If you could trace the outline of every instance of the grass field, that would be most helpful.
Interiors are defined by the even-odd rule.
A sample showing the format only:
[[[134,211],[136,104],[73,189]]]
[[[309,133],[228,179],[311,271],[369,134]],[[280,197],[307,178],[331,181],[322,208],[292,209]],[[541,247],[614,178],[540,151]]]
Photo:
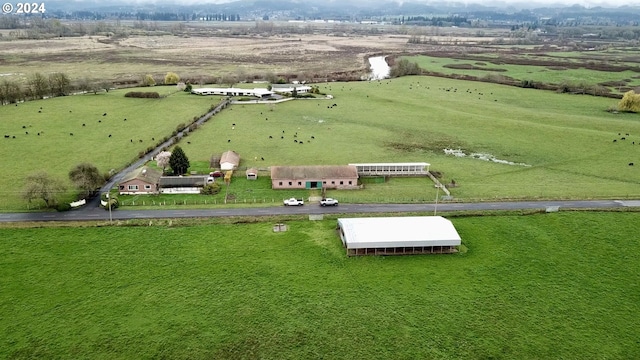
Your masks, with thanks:
[[[640,119],[637,114],[616,114],[604,111],[618,102],[613,99],[563,94],[484,83],[427,77],[407,77],[387,81],[319,84],[322,90],[335,96],[332,100],[300,100],[280,104],[232,105],[180,142],[195,169],[206,173],[210,156],[234,149],[242,158],[241,167],[258,167],[266,176],[271,165],[346,164],[360,162],[429,162],[432,170],[443,172],[443,182],[454,180],[460,186],[452,190],[454,198],[462,201],[537,198],[627,198],[640,196],[640,172],[631,163],[640,164]],[[205,112],[218,98],[177,93],[161,100],[128,99],[119,91],[106,94],[66,97],[2,107],[0,129],[4,134],[17,134],[17,139],[3,139],[3,158],[9,159],[0,180],[3,195],[1,209],[24,210],[27,204],[19,198],[20,187],[16,187],[27,174],[42,168],[64,178],[71,167],[82,161],[91,161],[103,171],[123,166],[158,139],[170,134],[178,123],[184,123]],[[433,186],[423,179],[394,179],[384,184],[367,184],[363,191],[336,192],[330,195],[353,202],[386,202],[429,201],[435,197]],[[290,194],[266,189],[260,185],[238,181],[231,186],[235,197],[241,201],[253,199],[265,200],[288,198]],[[488,153],[499,159],[530,166],[509,165],[444,155],[444,148],[462,149],[467,153]]]
[[[13,359],[40,358],[142,359],[153,358],[190,359],[300,359],[317,358],[366,359],[591,358],[639,358],[640,348],[637,339],[640,322],[635,314],[640,310],[638,213],[562,213],[549,214],[452,218],[467,251],[457,255],[347,258],[335,230],[335,219],[316,222],[289,220],[290,232],[272,233],[271,223],[224,223],[169,227],[166,220],[149,227],[1,228],[0,239],[0,357]]]
[[[170,95],[161,99],[145,99],[125,98],[124,94],[132,89],[103,93],[54,98],[0,107],[0,133],[11,137],[1,139],[0,155],[3,160],[3,170],[0,174],[0,210],[26,210],[28,205],[20,197],[24,177],[38,170],[44,170],[68,183],[68,173],[77,163],[90,162],[97,166],[101,172],[117,169],[136,159],[139,153],[156,144],[164,137],[171,134],[178,124],[191,122],[194,117],[206,113],[211,105],[217,102],[217,98],[203,98],[176,91],[175,87],[156,87],[145,91],[157,91],[164,95]]]
[[[336,97],[332,100],[302,100],[275,105],[235,105],[217,116],[189,137],[190,144],[182,144],[189,159],[206,161],[213,154],[232,149],[242,156],[241,166],[265,168],[271,165],[340,164],[363,162],[425,161],[432,164],[430,169],[443,172],[444,183],[454,179],[460,186],[452,190],[455,198],[466,200],[509,198],[640,197],[640,173],[627,163],[640,161],[640,119],[637,114],[615,114],[604,111],[617,100],[523,89],[484,83],[427,77],[406,77],[379,82],[335,83],[320,85],[323,90]],[[343,191],[339,196],[368,201],[382,195],[390,201],[418,196],[433,200],[436,191],[423,180],[399,180],[384,184],[372,184],[362,191]],[[443,148],[460,148],[469,153],[489,153],[500,159],[531,166],[515,166],[444,155]]]
[[[600,83],[615,82],[623,82],[627,88],[640,86],[640,79],[634,71],[629,71],[612,72],[592,70],[584,68],[573,69],[569,68],[552,68],[544,66],[504,64],[504,60],[487,55],[487,61],[468,60],[423,56],[408,56],[403,58],[416,63],[422,68],[429,71],[433,71],[445,74],[458,74],[475,76],[483,78],[489,75],[507,76],[519,80],[528,80],[540,83],[562,84],[560,83],[596,85]],[[554,61],[562,61],[571,63],[588,61],[579,59],[579,54],[554,53]],[[445,67],[448,65],[458,66],[463,65],[469,65],[484,69],[485,70],[462,69]],[[610,87],[611,91],[615,93],[619,92],[617,87]],[[534,60],[544,60],[538,55]]]

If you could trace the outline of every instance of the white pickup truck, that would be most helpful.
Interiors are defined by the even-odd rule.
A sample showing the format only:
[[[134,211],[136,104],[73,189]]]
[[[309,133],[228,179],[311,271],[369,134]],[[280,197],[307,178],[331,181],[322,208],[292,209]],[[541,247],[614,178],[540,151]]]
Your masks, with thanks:
[[[320,201],[320,205],[323,206],[338,206],[338,200],[331,198],[325,198]]]
[[[304,205],[304,201],[301,199],[292,198],[284,200],[284,205],[287,206],[300,206]]]

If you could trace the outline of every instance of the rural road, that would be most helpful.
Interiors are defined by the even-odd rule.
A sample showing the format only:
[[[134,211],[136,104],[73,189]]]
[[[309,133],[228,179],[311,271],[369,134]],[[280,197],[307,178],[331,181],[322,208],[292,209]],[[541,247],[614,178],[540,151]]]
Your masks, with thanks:
[[[111,212],[113,220],[180,218],[195,218],[241,216],[299,215],[316,214],[382,213],[423,212],[433,212],[436,204],[345,204],[337,207],[321,207],[317,205],[309,205],[297,207],[234,208],[167,210],[115,210]],[[601,209],[631,207],[640,207],[640,201],[612,200],[586,200],[582,201],[533,201],[511,202],[457,203],[439,203],[436,210],[440,212],[455,211],[496,210],[521,210],[544,209],[548,207],[558,207],[562,209]],[[84,206],[84,208],[65,212],[11,213],[0,213],[0,222],[51,221],[70,221],[109,220],[109,212],[101,208]]]

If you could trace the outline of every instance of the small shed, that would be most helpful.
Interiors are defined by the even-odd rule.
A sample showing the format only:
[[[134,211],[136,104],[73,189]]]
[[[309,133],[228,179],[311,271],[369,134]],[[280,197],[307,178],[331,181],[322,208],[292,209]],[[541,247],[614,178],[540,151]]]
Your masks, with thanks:
[[[457,247],[461,245],[461,239],[451,221],[440,216],[417,216],[413,217],[380,217],[358,218],[338,218],[338,228],[341,239],[349,256],[360,255],[395,255],[418,254],[435,254],[454,253],[458,251]]]
[[[224,171],[231,170],[235,170],[239,166],[240,160],[240,155],[235,152],[231,150],[230,150],[223,153],[220,159],[220,169]]]
[[[196,175],[194,176],[164,176],[159,179],[159,188],[161,193],[170,194],[198,194],[203,187],[210,182],[209,180],[209,176]]]
[[[258,170],[255,168],[250,168],[246,170],[246,176],[247,180],[257,180],[258,176]]]

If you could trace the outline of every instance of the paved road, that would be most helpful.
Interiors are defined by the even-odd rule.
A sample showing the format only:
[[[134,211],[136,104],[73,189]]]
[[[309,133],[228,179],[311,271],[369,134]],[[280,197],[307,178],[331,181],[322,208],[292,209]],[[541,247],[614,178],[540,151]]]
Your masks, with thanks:
[[[233,208],[167,210],[114,210],[111,214],[113,220],[179,218],[195,218],[241,216],[251,216],[325,214],[374,213],[434,212],[435,204],[344,204],[337,207],[321,207],[317,205],[308,205],[297,207]],[[640,201],[604,200],[587,200],[583,201],[533,201],[511,202],[457,203],[441,203],[437,205],[437,212],[485,210],[520,210],[545,209],[549,207],[558,207],[562,209],[600,209],[630,207],[640,207]],[[101,208],[87,207],[66,212],[14,213],[0,213],[0,222],[49,221],[68,221],[109,220],[109,212]]]

